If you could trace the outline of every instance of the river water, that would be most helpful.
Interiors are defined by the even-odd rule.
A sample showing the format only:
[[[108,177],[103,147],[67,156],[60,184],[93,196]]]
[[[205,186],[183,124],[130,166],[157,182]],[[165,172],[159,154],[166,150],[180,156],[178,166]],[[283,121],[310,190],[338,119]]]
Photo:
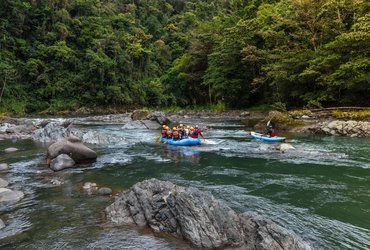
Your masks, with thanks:
[[[0,173],[0,177],[6,179],[10,184],[10,188],[25,192],[25,198],[14,206],[0,207],[0,218],[7,224],[6,228],[0,230],[0,249],[190,249],[186,243],[163,235],[158,235],[145,228],[125,227],[113,227],[105,222],[103,209],[113,202],[113,198],[98,196],[84,192],[82,187],[85,182],[92,182],[112,188],[115,193],[125,190],[137,182],[150,178],[156,178],[170,181],[183,186],[194,186],[202,190],[208,191],[238,212],[253,211],[300,235],[316,249],[369,249],[370,242],[370,139],[306,136],[289,134],[287,141],[297,149],[283,153],[275,149],[273,145],[251,139],[247,136],[250,129],[238,120],[203,120],[194,121],[202,127],[208,128],[205,132],[210,144],[191,147],[179,147],[157,144],[154,139],[160,131],[138,130],[124,130],[120,124],[114,124],[84,121],[80,126],[114,136],[124,137],[126,142],[113,145],[90,145],[99,155],[96,163],[80,168],[55,173],[48,169],[44,162],[47,145],[36,143],[30,140],[0,140],[0,161],[8,163],[11,168],[6,172]],[[12,153],[3,153],[6,147],[17,147],[19,151]],[[64,184],[57,186],[50,182],[54,179],[61,180]]]

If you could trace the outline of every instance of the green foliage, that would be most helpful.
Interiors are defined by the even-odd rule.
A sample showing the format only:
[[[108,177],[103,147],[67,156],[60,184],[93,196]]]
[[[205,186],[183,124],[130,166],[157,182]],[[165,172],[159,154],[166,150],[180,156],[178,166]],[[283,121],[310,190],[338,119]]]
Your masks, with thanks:
[[[147,106],[152,107],[179,106],[183,108],[202,108],[221,111],[227,108],[246,108],[260,106],[288,109],[294,107],[320,107],[330,105],[370,105],[370,4],[364,0],[343,1],[323,0],[314,1],[310,0],[228,1],[221,0],[207,1],[186,0],[130,1],[108,0],[74,0],[54,1],[2,0],[0,4],[0,112],[59,112],[65,110],[119,106]]]
[[[343,111],[335,110],[337,111],[333,111],[332,116],[336,118],[346,119],[361,120],[369,119],[370,117],[370,110],[361,110],[355,111],[357,110],[347,111]]]

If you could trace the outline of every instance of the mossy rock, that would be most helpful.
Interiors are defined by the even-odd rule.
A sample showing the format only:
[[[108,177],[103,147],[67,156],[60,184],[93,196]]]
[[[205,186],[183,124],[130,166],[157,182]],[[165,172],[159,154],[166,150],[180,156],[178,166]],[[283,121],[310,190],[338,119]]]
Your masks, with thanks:
[[[304,125],[304,122],[299,120],[294,119],[289,116],[288,113],[285,113],[277,111],[270,111],[266,117],[261,121],[255,125],[255,129],[262,131],[266,130],[267,123],[270,121],[274,128],[281,130],[286,130],[291,127]]]
[[[313,113],[309,110],[293,110],[288,112],[288,115],[293,118],[301,118],[303,116],[309,116],[309,117],[313,116]]]
[[[146,110],[135,110],[131,115],[131,119],[135,121],[136,120],[142,120],[148,118],[150,115],[151,114],[150,111]]]

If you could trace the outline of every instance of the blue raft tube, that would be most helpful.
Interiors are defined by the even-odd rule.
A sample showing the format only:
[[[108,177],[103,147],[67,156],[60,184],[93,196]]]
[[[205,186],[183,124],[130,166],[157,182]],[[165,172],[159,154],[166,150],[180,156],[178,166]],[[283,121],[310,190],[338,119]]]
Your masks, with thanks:
[[[164,143],[171,145],[182,146],[186,146],[201,145],[201,140],[197,138],[187,138],[179,140],[176,140],[163,138],[162,137],[161,142]]]

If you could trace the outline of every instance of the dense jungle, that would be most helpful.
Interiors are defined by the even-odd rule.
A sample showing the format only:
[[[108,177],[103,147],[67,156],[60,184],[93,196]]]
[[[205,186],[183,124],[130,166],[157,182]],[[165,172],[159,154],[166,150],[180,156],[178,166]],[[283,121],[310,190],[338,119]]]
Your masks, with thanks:
[[[0,112],[17,114],[59,112],[86,108],[137,107],[212,107],[218,109],[244,109],[269,105],[279,109],[300,108],[312,108],[343,105],[364,106],[370,105],[370,2],[363,0],[206,0],[155,0],[1,0],[0,5],[0,88]]]

